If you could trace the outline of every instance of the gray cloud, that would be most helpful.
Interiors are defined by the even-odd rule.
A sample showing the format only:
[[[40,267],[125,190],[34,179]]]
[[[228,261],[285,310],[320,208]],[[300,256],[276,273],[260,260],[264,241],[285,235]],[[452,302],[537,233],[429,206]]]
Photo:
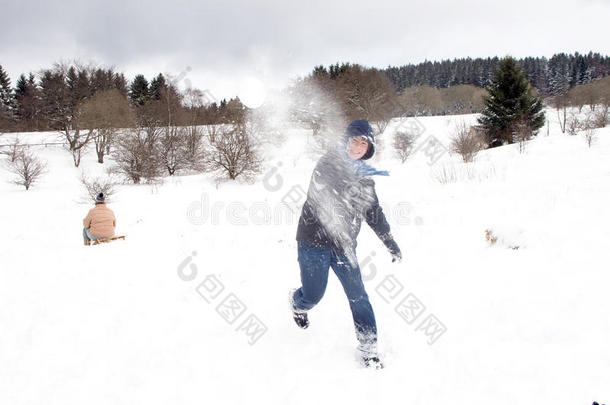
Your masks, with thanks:
[[[332,2],[224,1],[207,1],[143,2],[131,0],[98,2],[68,1],[27,1],[2,3],[4,18],[0,62],[14,79],[18,74],[50,66],[54,61],[78,58],[83,61],[93,60],[104,66],[114,66],[130,75],[140,72],[150,75],[160,72],[178,73],[188,66],[192,67],[191,80],[196,87],[216,89],[221,96],[229,96],[240,75],[255,76],[272,85],[281,85],[297,74],[307,74],[314,65],[346,61],[380,67],[447,58],[490,56],[511,54],[515,56],[549,56],[555,52],[594,51],[610,54],[604,18],[610,14],[610,5],[605,1],[588,0],[579,4],[565,0],[540,2],[520,0],[508,2],[469,1],[465,2],[425,1],[402,2],[382,0],[362,2],[341,0]]]

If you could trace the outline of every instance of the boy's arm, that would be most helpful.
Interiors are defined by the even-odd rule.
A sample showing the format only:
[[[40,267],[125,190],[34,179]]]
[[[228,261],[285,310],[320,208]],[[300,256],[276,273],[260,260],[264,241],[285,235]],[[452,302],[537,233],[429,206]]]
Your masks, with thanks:
[[[371,180],[369,184],[370,190],[370,195],[372,202],[370,208],[365,211],[365,219],[367,223],[373,230],[386,247],[392,256],[392,261],[399,261],[403,258],[401,252],[390,231],[390,226],[380,205],[374,187],[374,182]]]

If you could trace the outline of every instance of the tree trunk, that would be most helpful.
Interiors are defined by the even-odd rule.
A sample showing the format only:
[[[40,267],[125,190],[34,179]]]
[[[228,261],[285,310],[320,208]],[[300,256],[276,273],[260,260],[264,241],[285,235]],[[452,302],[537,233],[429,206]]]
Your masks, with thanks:
[[[563,134],[564,132],[565,134],[566,122],[566,107],[563,107],[563,119],[561,118],[560,113],[560,107],[557,108],[557,112],[560,128]]]
[[[81,159],[81,150],[79,147],[78,149],[72,150],[73,162],[74,160],[75,167],[79,167]]]

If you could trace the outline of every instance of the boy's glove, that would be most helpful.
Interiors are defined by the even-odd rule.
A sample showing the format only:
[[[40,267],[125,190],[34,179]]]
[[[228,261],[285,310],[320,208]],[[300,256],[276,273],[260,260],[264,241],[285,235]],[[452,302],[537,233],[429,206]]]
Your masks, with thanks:
[[[400,262],[402,259],[402,255],[401,251],[391,234],[386,234],[388,235],[385,235],[381,238],[383,242],[392,256],[392,262]]]

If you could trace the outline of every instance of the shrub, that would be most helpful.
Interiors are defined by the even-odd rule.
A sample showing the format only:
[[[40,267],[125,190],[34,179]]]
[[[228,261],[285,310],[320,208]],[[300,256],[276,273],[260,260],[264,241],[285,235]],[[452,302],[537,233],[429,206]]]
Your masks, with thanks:
[[[458,124],[454,131],[454,135],[451,139],[450,147],[452,152],[460,155],[465,163],[468,162],[472,162],[477,153],[484,147],[480,133],[473,126],[468,126],[463,122]]]
[[[42,161],[28,150],[24,149],[19,152],[15,160],[8,163],[8,169],[17,176],[12,182],[18,185],[23,185],[28,191],[34,183],[38,182],[42,175],[46,173],[47,169],[46,163]]]
[[[406,131],[401,131],[396,133],[394,137],[393,146],[396,152],[402,163],[405,163],[407,159],[410,155],[413,150],[414,144],[415,144],[416,136]]]

